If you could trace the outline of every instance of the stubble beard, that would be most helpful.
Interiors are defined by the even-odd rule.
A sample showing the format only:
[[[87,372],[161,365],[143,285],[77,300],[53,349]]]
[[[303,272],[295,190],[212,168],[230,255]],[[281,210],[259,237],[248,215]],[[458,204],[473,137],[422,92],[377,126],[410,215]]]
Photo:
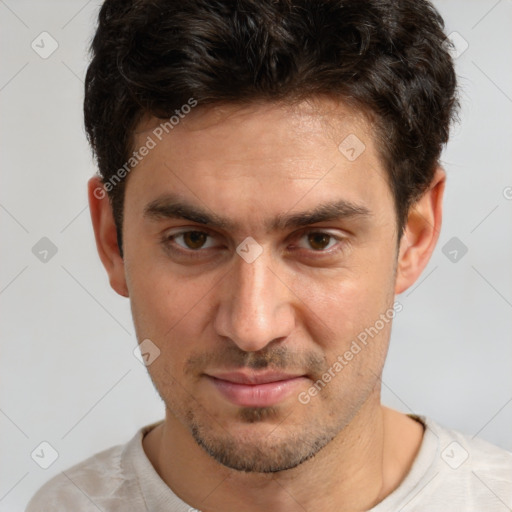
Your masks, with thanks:
[[[242,439],[229,436],[227,430],[217,434],[208,423],[199,419],[197,414],[190,410],[186,414],[188,427],[196,443],[202,448],[215,460],[224,466],[234,470],[249,473],[275,473],[292,469],[311,459],[323,448],[332,441],[343,427],[335,424],[327,426],[315,423],[306,430],[298,431],[298,425],[288,426],[285,420],[273,427],[268,429],[268,433],[252,439]],[[255,425],[279,418],[279,409],[272,407],[247,407],[239,409],[238,420],[242,423]]]

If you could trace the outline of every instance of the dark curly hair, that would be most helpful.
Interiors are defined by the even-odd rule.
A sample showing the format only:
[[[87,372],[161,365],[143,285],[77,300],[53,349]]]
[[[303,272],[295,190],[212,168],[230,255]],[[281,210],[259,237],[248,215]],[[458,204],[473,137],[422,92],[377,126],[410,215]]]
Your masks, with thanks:
[[[398,233],[402,234],[410,207],[430,185],[443,145],[448,139],[450,125],[457,111],[456,77],[442,18],[430,3],[423,0],[106,0],[100,9],[98,25],[91,47],[92,59],[86,74],[84,108],[85,128],[105,184],[129,159],[133,150],[133,132],[144,113],[167,120],[193,97],[200,107],[221,103],[249,103],[256,100],[291,102],[319,95],[335,97],[365,113],[372,121],[379,152],[388,174],[390,188],[395,199]],[[120,249],[125,179],[108,190],[116,222]]]

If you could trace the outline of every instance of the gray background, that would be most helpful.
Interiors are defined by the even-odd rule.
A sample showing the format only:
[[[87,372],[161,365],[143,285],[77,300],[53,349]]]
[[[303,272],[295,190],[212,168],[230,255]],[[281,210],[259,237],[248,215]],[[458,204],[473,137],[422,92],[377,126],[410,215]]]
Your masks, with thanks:
[[[1,56],[0,83],[2,183],[0,202],[2,264],[0,268],[1,345],[0,448],[0,511],[20,512],[37,488],[55,474],[98,451],[130,439],[138,428],[163,417],[163,406],[142,365],[131,353],[136,345],[128,301],[112,292],[95,250],[86,197],[86,181],[95,171],[82,126],[83,79],[87,64],[87,49],[93,30],[99,1],[28,1],[0,0],[0,40]],[[439,244],[427,268],[414,287],[397,297],[405,307],[395,320],[389,357],[383,377],[383,402],[392,407],[433,417],[437,422],[512,450],[512,169],[512,60],[512,1],[436,1],[447,23],[447,33],[458,32],[470,46],[456,60],[462,91],[462,117],[442,158],[448,175],[443,226]],[[30,455],[45,440],[58,452],[58,459],[43,470]],[[32,41],[42,47],[40,32],[46,31],[59,43],[56,51],[45,59],[31,48]],[[44,236],[56,246],[56,254],[40,252],[45,249]],[[49,38],[39,52],[51,49]],[[462,257],[461,243],[469,249]]]

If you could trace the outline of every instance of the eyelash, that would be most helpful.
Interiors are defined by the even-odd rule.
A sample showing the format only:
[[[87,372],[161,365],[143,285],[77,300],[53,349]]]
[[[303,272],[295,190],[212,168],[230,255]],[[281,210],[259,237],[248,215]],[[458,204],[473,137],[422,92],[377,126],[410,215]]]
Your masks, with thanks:
[[[321,258],[327,256],[331,256],[338,253],[346,251],[349,242],[347,237],[340,237],[326,231],[317,229],[311,229],[300,232],[293,238],[300,240],[307,235],[316,234],[322,234],[326,235],[337,242],[334,246],[327,250],[322,250],[306,249],[301,247],[291,249],[293,250],[306,251],[310,253],[309,258]],[[189,258],[200,258],[204,257],[204,251],[213,248],[201,249],[186,249],[178,245],[174,241],[175,238],[192,232],[197,233],[202,233],[206,235],[210,238],[215,238],[215,236],[204,230],[197,230],[189,229],[189,230],[178,232],[171,235],[164,235],[162,239],[162,243],[165,249],[175,254],[187,256]]]

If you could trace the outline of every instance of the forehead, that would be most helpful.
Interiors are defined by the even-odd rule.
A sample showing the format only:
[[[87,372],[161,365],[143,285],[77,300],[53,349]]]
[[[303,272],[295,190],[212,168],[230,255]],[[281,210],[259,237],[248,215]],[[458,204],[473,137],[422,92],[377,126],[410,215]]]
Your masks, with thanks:
[[[339,100],[328,97],[313,97],[301,101],[281,102],[255,101],[249,104],[222,104],[199,106],[182,112],[178,108],[169,118],[161,119],[146,113],[142,117],[134,131],[134,144],[136,148],[148,135],[160,142],[173,134],[178,138],[196,141],[204,137],[229,135],[223,146],[228,150],[231,145],[233,133],[236,129],[237,139],[246,141],[248,151],[257,137],[258,143],[281,144],[285,139],[291,140],[295,136],[317,137],[317,141],[322,138],[328,139],[337,145],[341,136],[350,131],[356,131],[365,138],[374,138],[368,116],[363,112],[350,107]],[[290,150],[297,151],[297,147],[290,146]]]
[[[214,211],[229,216],[244,213],[261,220],[265,213],[274,216],[293,209],[295,204],[311,209],[315,204],[342,199],[360,204],[367,204],[370,210],[389,197],[386,173],[380,161],[371,127],[364,115],[335,100],[321,99],[292,104],[254,103],[250,105],[221,105],[199,108],[170,121],[145,116],[136,128],[133,147],[138,148],[151,139],[155,145],[129,177],[138,190],[136,200],[144,196],[145,204],[138,204],[142,211],[148,203],[166,192],[181,196],[189,203],[201,204]],[[127,196],[134,193],[134,186],[127,186]]]

